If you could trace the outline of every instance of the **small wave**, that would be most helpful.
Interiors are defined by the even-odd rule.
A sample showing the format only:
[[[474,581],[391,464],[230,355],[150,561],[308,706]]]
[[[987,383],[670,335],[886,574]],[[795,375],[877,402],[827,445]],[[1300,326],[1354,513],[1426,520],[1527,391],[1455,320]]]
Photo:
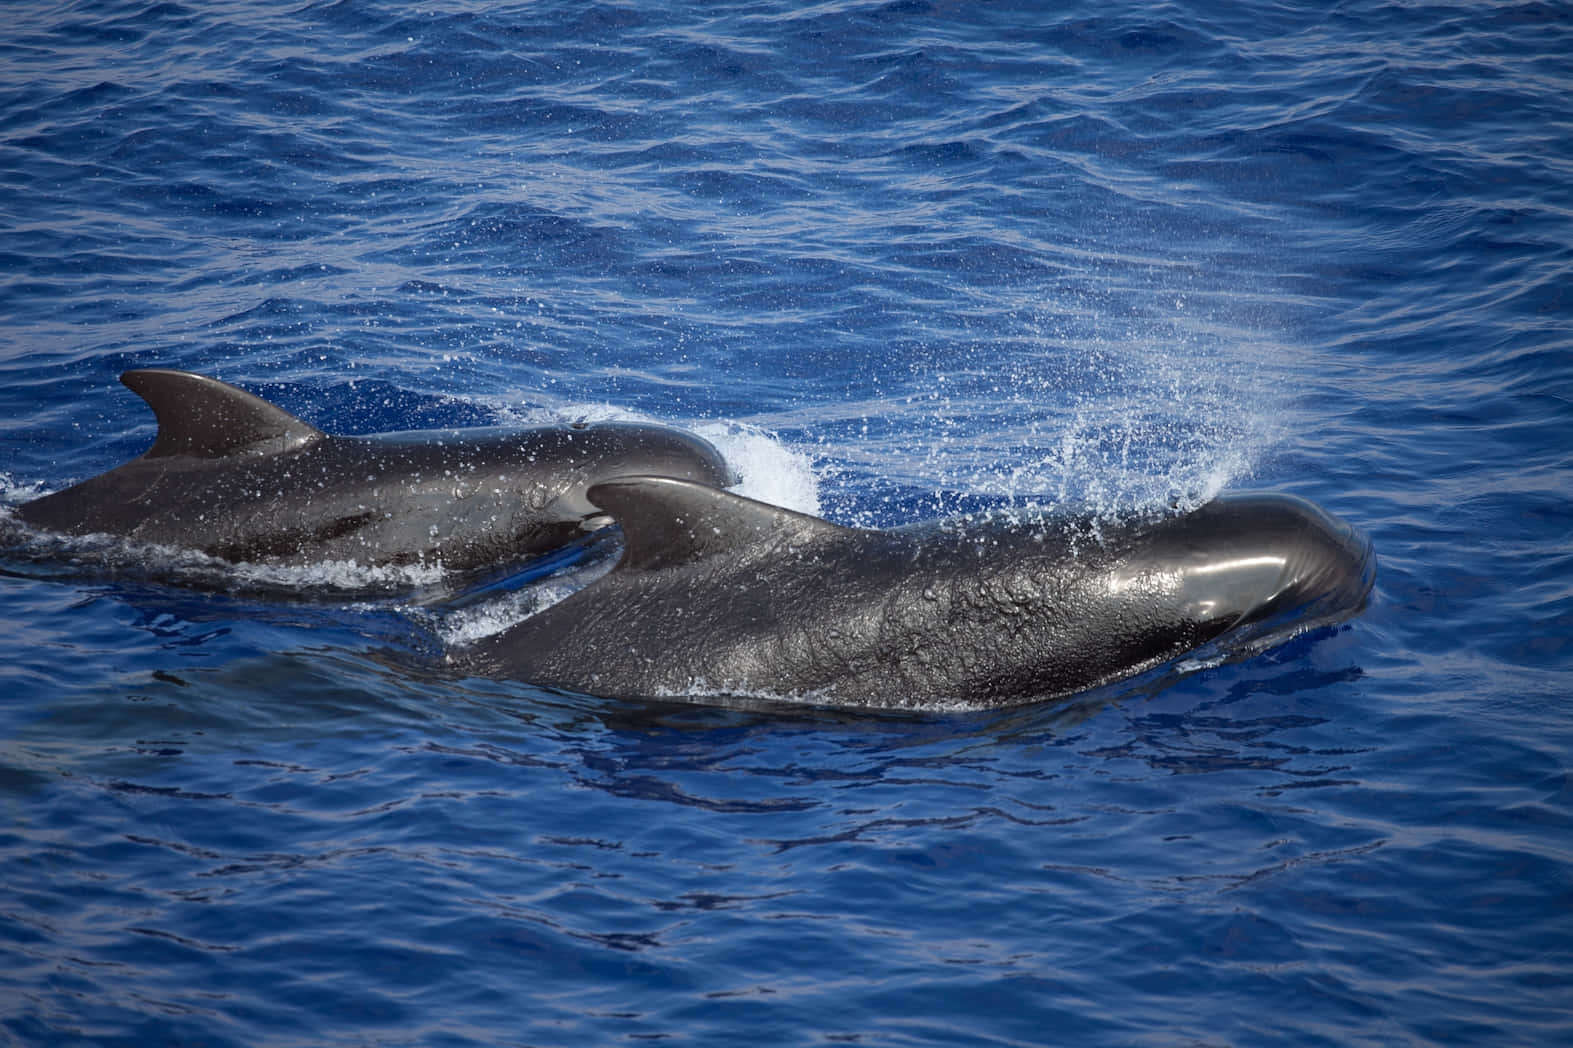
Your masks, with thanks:
[[[358,593],[367,592],[395,592],[426,589],[442,586],[450,574],[440,562],[423,562],[395,565],[368,565],[349,560],[322,560],[300,565],[278,565],[256,562],[239,562],[231,568],[240,583],[271,589]]]
[[[13,506],[38,498],[50,493],[52,489],[42,482],[17,482],[10,473],[0,472],[0,513],[9,515]]]
[[[109,534],[70,535],[33,529],[16,518],[13,508],[0,506],[0,554],[29,574],[51,576],[67,573],[143,581],[168,582],[204,589],[268,596],[272,595],[305,596],[333,599],[378,596],[395,597],[441,588],[448,580],[448,573],[439,562],[373,566],[347,560],[325,560],[296,565],[227,561],[191,548],[140,542]]]
[[[753,425],[735,422],[713,422],[696,427],[697,434],[714,444],[741,479],[731,490],[744,496],[806,514],[820,513],[819,480],[811,453],[786,446],[775,434]]]
[[[463,648],[503,631],[565,599],[590,580],[576,577],[572,582],[556,580],[504,594],[481,603],[427,614],[427,625],[449,648]]]
[[[815,468],[815,454],[788,446],[778,435],[750,423],[726,420],[710,420],[687,425],[607,403],[564,404],[551,408],[502,403],[492,405],[499,425],[558,425],[571,421],[651,424],[686,428],[715,446],[739,478],[730,489],[741,495],[803,513],[820,513],[819,477]]]
[[[449,647],[463,648],[509,628],[567,598],[612,570],[618,562],[622,544],[612,529],[601,530],[574,547],[542,562],[536,569],[513,574],[439,604],[410,612]]]

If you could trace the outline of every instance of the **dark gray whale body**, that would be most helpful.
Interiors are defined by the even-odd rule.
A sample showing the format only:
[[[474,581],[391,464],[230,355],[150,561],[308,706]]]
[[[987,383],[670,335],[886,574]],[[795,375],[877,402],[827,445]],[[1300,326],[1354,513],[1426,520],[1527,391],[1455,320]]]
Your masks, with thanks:
[[[879,531],[846,528],[682,480],[623,478],[591,487],[589,498],[619,521],[626,544],[618,567],[571,596],[456,657],[458,664],[479,673],[608,697],[752,696],[861,707],[1001,706],[1063,696],[1137,673],[1216,640],[1254,649],[1360,610],[1374,579],[1374,557],[1365,539],[1303,499],[1258,493],[1220,498],[1188,514],[1104,524],[1096,537],[1075,523],[946,525]]]
[[[116,469],[17,507],[18,518],[35,529],[78,535],[105,533],[138,542],[193,548],[224,560],[295,564],[342,560],[366,566],[437,563],[450,572],[470,573],[545,554],[573,540],[595,508],[585,497],[587,487],[615,476],[652,473],[715,485],[729,483],[729,471],[716,449],[697,437],[659,426],[618,424],[547,427],[520,431],[458,430],[356,437],[328,435],[265,400],[209,377],[173,370],[129,370],[120,378],[154,409],[159,435],[148,452]]]

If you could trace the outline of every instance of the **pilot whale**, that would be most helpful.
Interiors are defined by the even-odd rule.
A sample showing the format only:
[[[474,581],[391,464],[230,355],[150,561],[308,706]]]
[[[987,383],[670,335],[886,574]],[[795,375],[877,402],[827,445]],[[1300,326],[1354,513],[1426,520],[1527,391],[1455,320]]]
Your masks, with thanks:
[[[1063,696],[1139,673],[1216,640],[1254,651],[1312,626],[1340,621],[1362,608],[1374,578],[1374,556],[1365,538],[1305,500],[1281,494],[1238,494],[1216,499],[1187,514],[1109,522],[1069,519],[1036,523],[946,523],[889,530],[852,529],[676,478],[626,477],[592,486],[588,498],[619,521],[625,544],[616,568],[545,610],[450,657],[460,670],[608,697],[650,698],[761,697],[854,707],[1003,706]]]
[[[134,541],[195,549],[226,561],[289,564],[344,560],[368,567],[423,563],[463,575],[528,559],[570,543],[597,509],[584,496],[589,485],[622,475],[651,474],[714,485],[730,483],[729,468],[715,448],[700,438],[665,427],[635,424],[576,424],[505,432],[481,429],[356,436],[330,436],[266,400],[213,378],[176,370],[144,369],[124,372],[120,380],[144,399],[157,417],[157,437],[147,452],[115,469],[16,507],[16,517],[35,529],[78,535],[105,533]]]

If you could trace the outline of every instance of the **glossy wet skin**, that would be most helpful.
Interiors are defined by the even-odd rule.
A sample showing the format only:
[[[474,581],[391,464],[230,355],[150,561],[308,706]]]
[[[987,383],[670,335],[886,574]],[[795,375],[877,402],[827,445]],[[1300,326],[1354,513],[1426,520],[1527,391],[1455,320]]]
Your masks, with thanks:
[[[973,529],[946,525],[881,532],[842,528],[732,496],[671,482],[634,480],[597,486],[589,493],[619,519],[629,540],[621,566],[571,597],[476,647],[469,664],[481,672],[602,695],[689,697],[724,694],[780,697],[851,706],[1005,705],[1064,695],[1136,673],[1223,636],[1268,637],[1357,612],[1370,588],[1373,570],[1369,545],[1351,529],[1301,499],[1278,495],[1231,495],[1187,515],[1104,525],[1096,538],[1085,521],[1027,527],[1000,522]]]
[[[106,533],[139,542],[193,548],[227,560],[299,564],[341,559],[368,566],[434,562],[458,574],[487,570],[549,552],[576,537],[594,508],[584,496],[588,486],[625,474],[651,472],[706,484],[726,484],[732,478],[719,452],[698,437],[659,426],[623,424],[574,425],[509,432],[456,430],[368,437],[331,437],[251,395],[201,376],[162,372],[129,372],[124,381],[146,397],[159,416],[160,436],[148,453],[109,472],[17,508],[17,515],[32,527],[72,534]]]

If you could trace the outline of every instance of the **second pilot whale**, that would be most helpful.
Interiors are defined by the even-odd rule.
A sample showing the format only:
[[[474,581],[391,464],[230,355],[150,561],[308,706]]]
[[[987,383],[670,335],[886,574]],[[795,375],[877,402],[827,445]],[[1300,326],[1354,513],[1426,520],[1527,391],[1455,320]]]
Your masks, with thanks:
[[[193,549],[227,561],[294,565],[343,560],[367,567],[424,563],[463,575],[549,553],[574,540],[597,509],[585,497],[589,486],[625,475],[650,474],[715,486],[731,482],[721,453],[701,438],[663,426],[623,423],[561,425],[512,431],[450,430],[364,436],[332,436],[264,399],[211,377],[166,368],[125,371],[120,380],[148,403],[157,418],[158,435],[146,453],[103,474],[16,507],[16,517],[32,528],[71,535],[107,534],[136,542]]]

